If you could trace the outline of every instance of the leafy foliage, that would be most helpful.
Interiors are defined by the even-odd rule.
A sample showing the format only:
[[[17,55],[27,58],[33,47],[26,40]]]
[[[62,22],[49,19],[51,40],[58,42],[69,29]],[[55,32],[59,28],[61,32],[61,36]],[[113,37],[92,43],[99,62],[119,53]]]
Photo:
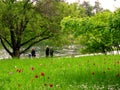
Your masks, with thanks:
[[[113,33],[111,31],[109,24],[111,22],[109,22],[112,15],[112,13],[108,11],[103,11],[105,12],[98,13],[95,15],[91,17],[79,18],[72,18],[68,17],[63,19],[61,23],[61,25],[63,29],[63,30],[67,31],[71,30],[71,31],[75,36],[76,37],[81,36],[83,40],[80,40],[82,45],[83,45],[86,52],[101,52],[106,53],[106,51],[109,51],[113,49],[112,47],[113,45]],[[118,36],[117,34],[116,36]],[[118,40],[117,42],[119,42]]]
[[[10,1],[12,0],[9,0],[5,1],[1,1],[0,3],[2,8],[0,10],[0,25],[1,29],[0,32],[0,36],[1,42],[3,46],[9,54],[13,57],[18,57],[32,46],[37,43],[41,41],[45,40],[51,37],[55,37],[54,36],[53,34],[57,33],[53,31],[55,29],[53,28],[49,30],[48,28],[50,24],[47,22],[46,21],[39,13],[35,11],[33,3],[28,0],[16,1],[17,0]],[[24,50],[23,47],[26,47]],[[9,45],[9,49],[8,47]]]
[[[120,9],[116,10],[110,19],[109,24],[111,31],[113,39],[113,41],[112,45],[118,49],[119,51],[120,47]]]

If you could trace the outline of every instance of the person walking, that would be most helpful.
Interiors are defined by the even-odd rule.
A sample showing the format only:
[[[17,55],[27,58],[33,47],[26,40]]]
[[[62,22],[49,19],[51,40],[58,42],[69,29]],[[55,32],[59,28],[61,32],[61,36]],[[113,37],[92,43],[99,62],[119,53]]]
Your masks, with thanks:
[[[45,52],[47,58],[49,55],[49,50],[50,52],[49,47],[47,44]]]
[[[34,47],[31,51],[31,55],[32,57],[36,57],[36,53]]]
[[[52,47],[50,49],[50,56],[53,57],[53,55],[54,51]]]

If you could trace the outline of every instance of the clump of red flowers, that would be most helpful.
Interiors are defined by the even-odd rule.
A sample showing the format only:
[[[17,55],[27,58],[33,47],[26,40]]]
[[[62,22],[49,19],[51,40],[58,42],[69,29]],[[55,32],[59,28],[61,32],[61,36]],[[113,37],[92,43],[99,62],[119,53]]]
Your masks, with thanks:
[[[23,71],[21,69],[17,69],[16,72],[21,73]]]
[[[45,75],[44,72],[41,72],[40,75],[43,76]]]

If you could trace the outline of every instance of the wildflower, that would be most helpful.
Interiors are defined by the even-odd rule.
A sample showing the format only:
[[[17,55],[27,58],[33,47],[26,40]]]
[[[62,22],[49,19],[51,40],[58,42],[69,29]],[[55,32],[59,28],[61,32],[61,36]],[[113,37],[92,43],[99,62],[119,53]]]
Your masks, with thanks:
[[[17,69],[16,72],[21,73],[23,71],[21,69]]]
[[[31,67],[31,70],[34,70],[34,67]]]
[[[45,75],[44,72],[41,72],[40,75],[43,76]]]
[[[38,75],[35,75],[35,78],[38,78]]]
[[[23,70],[19,70],[19,73],[23,72],[21,71]]]
[[[16,72],[19,72],[19,69],[17,69]]]
[[[48,85],[51,87],[53,87],[53,84]]]

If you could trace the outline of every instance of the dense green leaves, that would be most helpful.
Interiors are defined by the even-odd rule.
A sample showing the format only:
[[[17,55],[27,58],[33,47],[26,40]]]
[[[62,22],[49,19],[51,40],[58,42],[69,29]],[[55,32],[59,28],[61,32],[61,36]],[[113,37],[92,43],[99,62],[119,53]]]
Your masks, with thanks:
[[[76,37],[80,37],[80,43],[83,45],[85,52],[101,52],[106,53],[106,51],[110,51],[114,49],[113,47],[119,47],[120,38],[119,21],[120,21],[119,18],[120,18],[119,15],[119,10],[114,14],[108,11],[103,11],[105,12],[98,13],[95,15],[91,17],[77,18],[72,18],[68,17],[63,19],[61,23],[62,29],[66,31],[72,32]]]
[[[117,10],[116,10],[110,19],[109,24],[111,31],[113,39],[113,46],[117,48],[118,49],[120,49],[120,9],[119,9]]]

